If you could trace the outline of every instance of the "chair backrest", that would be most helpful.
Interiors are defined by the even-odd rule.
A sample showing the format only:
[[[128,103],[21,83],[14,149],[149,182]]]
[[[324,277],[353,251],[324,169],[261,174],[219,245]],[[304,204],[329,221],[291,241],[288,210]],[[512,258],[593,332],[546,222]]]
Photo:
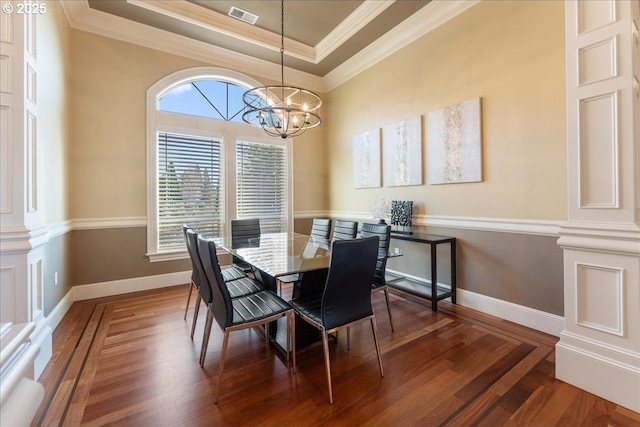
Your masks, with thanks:
[[[191,280],[198,288],[200,285],[200,280],[201,282],[199,271],[197,264],[198,262],[197,255],[194,251],[196,250],[193,243],[189,238],[187,234],[189,230],[194,234],[192,228],[185,224],[183,224],[182,227],[188,253],[191,260],[192,266],[192,271]]]
[[[332,236],[332,241],[338,240],[351,239],[356,238],[357,234],[358,223],[355,221],[350,221],[336,220]]]
[[[332,220],[328,219],[314,218],[313,220],[312,227],[310,235],[326,239],[328,240],[330,236]]]
[[[233,321],[233,314],[231,297],[227,288],[223,280],[216,252],[216,243],[199,235],[197,241],[197,245],[202,267],[204,271],[205,280],[203,280],[201,288],[205,287],[209,288],[210,297],[209,301],[212,305],[212,309],[215,319],[222,329],[231,325]]]
[[[375,224],[363,223],[362,228],[361,237],[378,236],[379,238],[378,259],[376,267],[376,271],[373,284],[382,285],[385,283],[386,266],[390,244],[391,232],[391,226],[384,224]]]
[[[379,239],[376,235],[366,238],[333,241],[332,247],[330,265],[322,299],[322,321],[326,329],[331,329],[372,315],[371,296],[371,284],[375,273]]]
[[[249,239],[254,239],[260,237],[261,231],[259,218],[251,218],[247,219],[235,219],[231,220],[231,229],[232,245],[237,244],[248,243]]]

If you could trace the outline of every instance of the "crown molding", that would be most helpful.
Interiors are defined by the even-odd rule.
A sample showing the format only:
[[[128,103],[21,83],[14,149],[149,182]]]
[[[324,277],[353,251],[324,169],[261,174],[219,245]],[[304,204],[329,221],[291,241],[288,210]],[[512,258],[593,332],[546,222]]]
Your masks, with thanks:
[[[326,91],[330,91],[386,58],[403,47],[432,31],[480,2],[479,0],[433,1],[415,13],[404,21],[332,71],[323,77]]]
[[[365,1],[332,31],[315,46],[316,55],[315,60],[316,64],[323,60],[354,35],[393,4],[396,0],[378,1]]]
[[[87,0],[61,1],[64,12],[71,27],[80,30],[153,49],[201,61],[205,63],[237,70],[250,70],[253,75],[279,82],[281,75],[280,65],[235,52],[128,20],[90,8]],[[303,86],[311,90],[325,93],[337,87],[413,41],[426,34],[477,4],[480,0],[435,1],[434,0],[396,27],[331,72],[322,77],[286,67],[287,79],[290,84]],[[316,46],[315,61],[319,61],[334,50],[350,36],[349,31],[353,31],[378,15],[387,7],[391,5],[392,1],[367,1],[347,18],[345,26],[351,25],[351,28],[338,27]],[[130,0],[142,4],[144,0]]]

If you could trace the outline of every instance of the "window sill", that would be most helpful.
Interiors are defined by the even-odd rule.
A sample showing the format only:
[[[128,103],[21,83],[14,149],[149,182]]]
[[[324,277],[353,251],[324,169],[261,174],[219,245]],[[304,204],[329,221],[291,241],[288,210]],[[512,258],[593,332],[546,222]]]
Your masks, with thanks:
[[[189,259],[189,255],[187,251],[177,251],[173,252],[165,252],[147,253],[146,255],[149,259],[150,262],[156,262],[171,261],[178,260]],[[229,253],[223,249],[218,247],[216,252],[219,258],[222,255],[228,255]]]
[[[165,252],[147,253],[146,255],[149,259],[150,262],[158,262],[178,260],[186,259],[190,258],[188,252],[183,250],[184,251],[170,252]]]

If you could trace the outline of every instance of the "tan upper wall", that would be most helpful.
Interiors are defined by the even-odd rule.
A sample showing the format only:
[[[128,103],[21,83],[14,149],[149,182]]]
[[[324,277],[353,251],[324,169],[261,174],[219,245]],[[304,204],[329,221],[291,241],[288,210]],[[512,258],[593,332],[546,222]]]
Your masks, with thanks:
[[[70,37],[71,31],[61,6],[58,2],[47,3],[47,13],[37,16],[38,57],[37,84],[38,118],[38,138],[40,173],[42,221],[46,224],[70,220],[69,211],[68,172],[69,120],[68,79],[70,56]]]
[[[70,155],[71,175],[71,210],[73,218],[101,218],[146,216],[146,162],[145,109],[147,88],[161,78],[181,68],[204,65],[198,62],[80,31],[74,30],[72,38],[71,95],[71,136],[72,146]]]
[[[375,195],[396,199],[414,200],[420,214],[486,217],[561,220],[566,217],[566,135],[564,71],[564,6],[562,2],[498,2],[484,1],[324,96],[323,125],[294,140],[294,205],[297,212],[323,210],[367,212]],[[70,217],[75,218],[137,217],[146,215],[146,181],[145,96],[147,88],[164,76],[187,67],[212,65],[79,31],[73,29],[71,38],[70,133]],[[422,114],[426,136],[428,112],[478,96],[482,97],[484,182],[447,185],[426,185],[426,161],[428,154],[423,143],[423,185],[419,186],[357,190],[353,189],[352,136],[360,132]]]
[[[212,65],[80,31],[73,30],[72,41],[71,80],[71,139],[70,162],[71,212],[72,218],[97,218],[142,217],[146,216],[146,90],[158,80],[176,71],[186,68]],[[294,185],[295,209],[304,211],[326,209],[325,187],[326,180],[324,132],[321,128],[309,131],[294,141]]]
[[[419,214],[546,220],[562,220],[566,218],[566,146],[564,32],[564,2],[484,1],[327,94],[328,120],[327,136],[329,173],[329,204],[333,211],[367,212],[375,196],[414,201]],[[483,155],[484,182],[444,185],[426,185],[426,151],[427,113],[475,97],[482,97]],[[353,189],[352,139],[355,134],[388,125],[418,115],[423,117],[423,185],[419,186]]]

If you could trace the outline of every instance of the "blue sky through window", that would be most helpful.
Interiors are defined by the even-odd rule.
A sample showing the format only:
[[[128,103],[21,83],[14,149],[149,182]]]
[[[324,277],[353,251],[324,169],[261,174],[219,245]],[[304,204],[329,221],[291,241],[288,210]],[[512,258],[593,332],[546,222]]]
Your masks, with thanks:
[[[231,83],[214,80],[200,80],[177,86],[159,99],[159,110],[164,111],[230,121],[242,123],[242,111],[244,107],[242,96],[246,89]]]

